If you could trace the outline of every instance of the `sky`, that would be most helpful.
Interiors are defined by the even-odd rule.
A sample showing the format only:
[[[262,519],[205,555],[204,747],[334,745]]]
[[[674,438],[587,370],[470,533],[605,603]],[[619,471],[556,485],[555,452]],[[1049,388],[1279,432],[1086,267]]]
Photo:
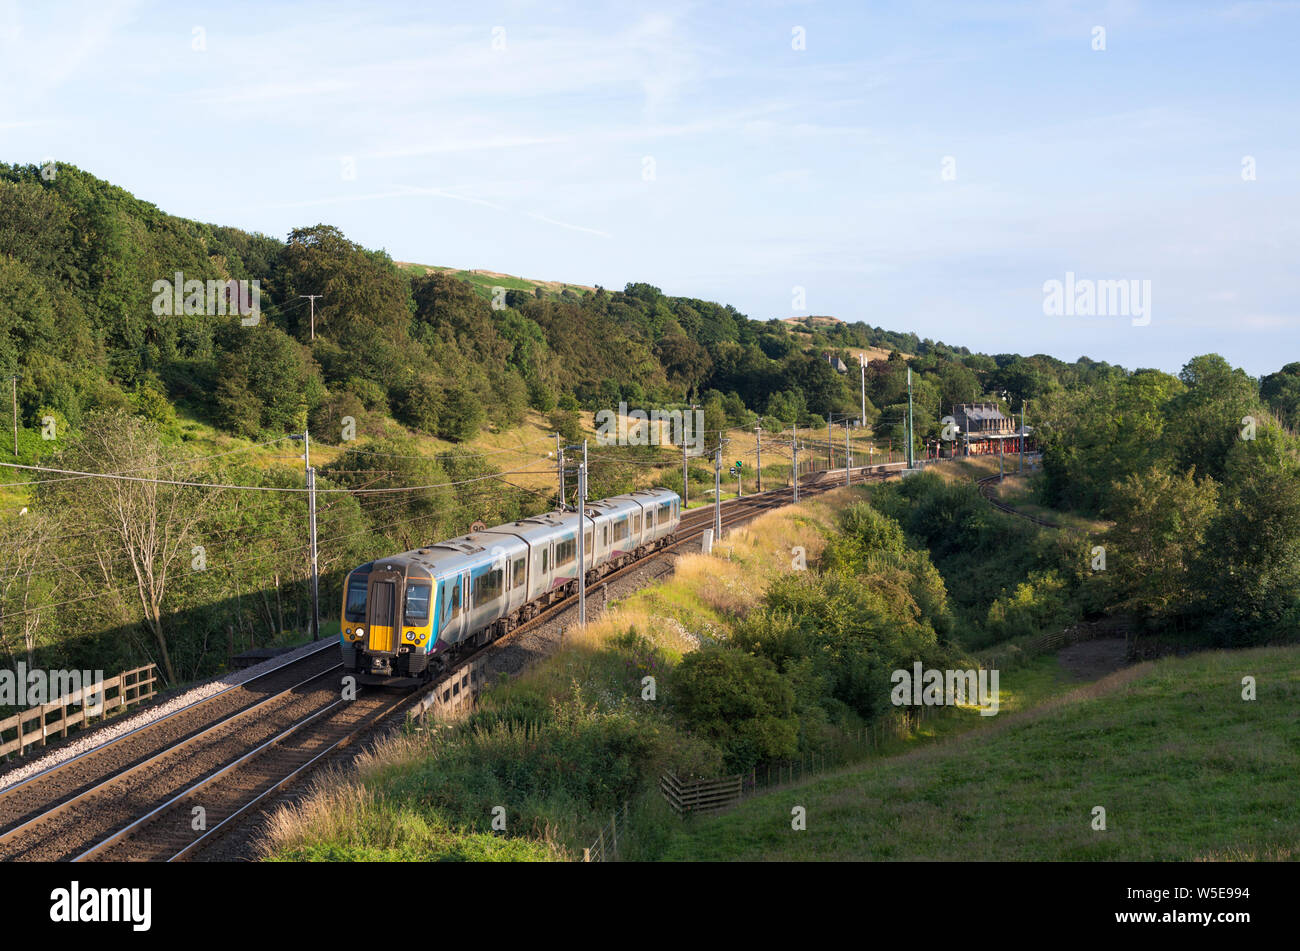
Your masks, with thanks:
[[[986,352],[1040,353],[1176,371],[1193,355],[1215,351],[1257,376],[1300,358],[1300,2],[1096,2],[980,0],[965,2],[522,3],[33,3],[0,1],[0,162],[69,162],[177,215],[279,236],[321,221],[396,259],[616,288],[645,281],[669,293],[728,303],[754,319],[830,314]],[[1072,295],[1105,280],[1134,292],[1126,306],[1113,285],[1092,308]],[[1049,307],[1052,281],[1071,288],[1071,307]]]

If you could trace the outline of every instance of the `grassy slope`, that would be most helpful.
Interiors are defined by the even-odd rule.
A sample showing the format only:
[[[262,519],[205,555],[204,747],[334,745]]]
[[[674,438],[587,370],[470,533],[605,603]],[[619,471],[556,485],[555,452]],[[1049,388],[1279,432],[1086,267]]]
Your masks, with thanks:
[[[1035,501],[1030,481],[1042,469],[1031,464],[1023,475],[1016,475],[1019,455],[1008,453],[1003,460],[1004,481],[995,487],[995,496],[1021,512],[1053,521],[1062,527],[1094,535],[1105,530],[1110,523],[1085,514],[1071,512],[1045,506]],[[999,473],[999,463],[997,455],[979,455],[947,461],[936,469],[944,478],[949,480],[960,479],[977,480]]]
[[[433,266],[404,262],[395,262],[400,269],[416,275],[439,272],[443,272],[472,284],[479,293],[490,300],[492,288],[498,286],[511,290],[522,290],[532,293],[539,286],[546,297],[560,297],[562,290],[569,289],[579,296],[592,292],[594,288],[587,286],[563,282],[535,280],[481,270],[468,270],[439,266]]]
[[[1126,669],[1043,709],[997,719],[993,726],[911,754],[815,780],[800,787],[755,797],[728,815],[685,824],[663,857],[680,860],[892,860],[947,859],[1036,860],[1164,860],[1300,858],[1300,812],[1295,807],[1295,778],[1300,772],[1300,647],[1203,654]],[[807,807],[808,831],[791,831],[790,810],[795,804]],[[1258,679],[1258,700],[1241,700],[1241,680],[1247,674]],[[1107,831],[1093,831],[1091,810],[1098,805],[1106,808]]]

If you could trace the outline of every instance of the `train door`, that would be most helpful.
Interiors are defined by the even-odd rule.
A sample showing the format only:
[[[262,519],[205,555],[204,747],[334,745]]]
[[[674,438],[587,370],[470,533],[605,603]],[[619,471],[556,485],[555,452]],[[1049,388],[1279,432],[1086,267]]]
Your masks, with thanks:
[[[395,652],[397,648],[398,631],[397,609],[399,590],[403,575],[400,571],[371,571],[368,581],[367,608],[368,645],[370,651]]]
[[[465,624],[465,591],[464,576],[458,573],[439,581],[440,621],[441,625],[437,638],[445,643],[454,644],[462,640]]]

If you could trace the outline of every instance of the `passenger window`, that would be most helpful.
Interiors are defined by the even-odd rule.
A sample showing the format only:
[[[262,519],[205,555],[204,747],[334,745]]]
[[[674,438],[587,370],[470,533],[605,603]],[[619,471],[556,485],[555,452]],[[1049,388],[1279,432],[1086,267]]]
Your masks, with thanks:
[[[543,549],[542,553],[541,570],[544,574],[548,572],[549,566],[549,549]]]
[[[515,586],[522,585],[525,581],[525,560],[521,558],[514,562],[513,569],[513,583]]]
[[[584,557],[590,557],[592,546],[592,535],[591,531],[586,531],[584,538]]]
[[[633,517],[633,533],[638,536],[641,532],[641,516],[639,513]]]
[[[460,616],[462,606],[461,587],[461,583],[459,577],[452,582],[451,608],[449,616],[453,618]]]
[[[474,579],[473,584],[474,603],[475,607],[490,603],[498,598],[502,591],[503,573],[502,569],[493,569]]]

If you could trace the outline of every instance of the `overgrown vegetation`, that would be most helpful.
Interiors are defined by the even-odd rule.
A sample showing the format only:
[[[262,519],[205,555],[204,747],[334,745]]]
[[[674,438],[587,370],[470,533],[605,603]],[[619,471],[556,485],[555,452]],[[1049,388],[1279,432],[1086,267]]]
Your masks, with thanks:
[[[717,555],[684,557],[673,580],[632,597],[527,674],[487,690],[477,711],[465,723],[410,735],[380,749],[363,766],[357,788],[328,787],[302,811],[279,816],[273,850],[281,859],[380,853],[394,846],[369,813],[361,822],[342,818],[360,802],[418,828],[457,829],[470,839],[491,831],[492,806],[505,803],[509,818],[507,835],[541,839],[557,855],[574,853],[594,831],[593,817],[606,817],[627,800],[651,829],[662,806],[655,788],[663,771],[712,777],[803,754],[838,751],[849,731],[898,718],[888,701],[890,671],[919,659],[928,666],[950,666],[958,660],[943,582],[923,551],[908,547],[897,524],[870,508],[858,488],[764,518],[729,537]],[[787,553],[797,544],[812,560],[807,571],[795,568]],[[420,857],[444,858],[445,844],[438,837]]]

